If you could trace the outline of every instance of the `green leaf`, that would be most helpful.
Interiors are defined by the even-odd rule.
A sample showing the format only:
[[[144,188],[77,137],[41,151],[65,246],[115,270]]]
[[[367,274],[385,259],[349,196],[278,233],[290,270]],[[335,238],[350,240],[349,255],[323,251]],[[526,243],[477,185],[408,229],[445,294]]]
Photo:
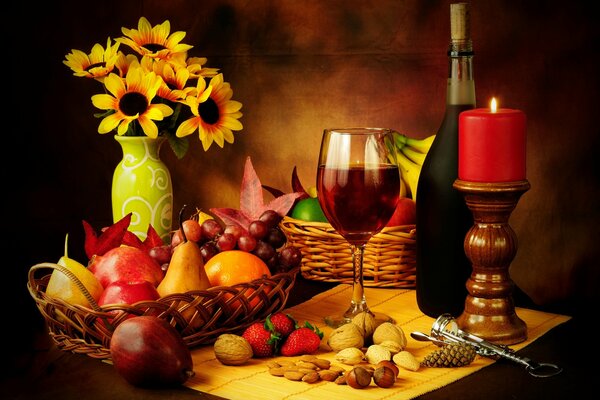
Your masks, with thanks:
[[[167,137],[171,148],[178,159],[182,159],[188,151],[189,145],[189,141],[185,138],[179,138],[172,134],[168,134]]]

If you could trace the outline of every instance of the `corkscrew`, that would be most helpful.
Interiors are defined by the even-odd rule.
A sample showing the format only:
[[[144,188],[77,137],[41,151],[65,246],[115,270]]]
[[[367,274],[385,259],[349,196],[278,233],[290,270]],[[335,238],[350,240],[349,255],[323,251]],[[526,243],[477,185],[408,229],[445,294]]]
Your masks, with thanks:
[[[556,375],[562,371],[562,368],[554,364],[548,363],[539,363],[528,358],[516,355],[514,351],[507,346],[494,344],[458,328],[456,321],[450,314],[441,314],[432,325],[431,336],[421,332],[412,332],[410,337],[420,341],[430,341],[439,346],[450,344],[467,344],[472,345],[475,349],[476,353],[482,356],[495,359],[504,358],[523,366],[529,374],[535,377],[550,377]]]

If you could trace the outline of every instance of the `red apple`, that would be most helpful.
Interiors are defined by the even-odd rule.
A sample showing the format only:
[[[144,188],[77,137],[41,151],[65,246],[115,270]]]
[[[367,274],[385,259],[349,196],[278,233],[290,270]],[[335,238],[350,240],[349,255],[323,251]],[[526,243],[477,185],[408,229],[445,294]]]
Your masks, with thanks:
[[[390,220],[386,226],[390,227],[391,226],[410,225],[416,223],[416,203],[412,198],[401,197],[398,203],[395,211]]]
[[[98,301],[98,305],[102,306],[108,304],[133,304],[140,301],[149,300],[157,300],[160,296],[155,286],[151,282],[143,280],[145,281],[116,281],[109,284],[103,291]]]
[[[164,272],[159,264],[145,251],[134,247],[122,245],[122,246],[111,249],[102,256],[96,255],[90,260],[89,269],[96,277],[104,288],[108,287],[110,283],[118,281],[127,281],[131,282],[140,281],[148,281],[156,287],[164,277]]]

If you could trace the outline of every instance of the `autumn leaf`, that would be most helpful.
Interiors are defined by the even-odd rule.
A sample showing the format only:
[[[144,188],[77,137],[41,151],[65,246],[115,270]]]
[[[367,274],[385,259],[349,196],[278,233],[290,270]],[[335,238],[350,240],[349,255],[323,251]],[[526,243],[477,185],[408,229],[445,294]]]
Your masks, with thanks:
[[[295,192],[301,192],[304,194],[303,198],[306,198],[310,196],[301,183],[297,173],[297,168],[295,165],[294,168],[292,172],[292,182],[291,180],[292,190]]]
[[[132,213],[129,213],[120,220],[104,230],[99,237],[91,225],[85,220],[82,221],[85,233],[85,238],[84,249],[87,256],[91,259],[93,255],[103,255],[110,249],[120,246],[126,233],[131,221]]]
[[[102,255],[113,248],[125,245],[138,248],[147,252],[152,248],[164,245],[165,244],[151,224],[148,226],[147,235],[144,241],[140,240],[137,235],[127,230],[131,221],[132,213],[130,213],[111,226],[102,229],[99,237],[92,226],[85,220],[82,221],[85,233],[85,238],[84,249],[87,256],[91,259],[93,255]]]
[[[297,192],[302,194],[296,199],[296,202],[303,199],[310,197],[309,193],[305,190],[299,179],[297,172],[297,168],[295,165],[292,172],[291,186],[293,192]],[[284,192],[276,188],[266,185],[261,186],[275,197],[278,197],[284,194]]]
[[[263,193],[264,188],[252,164],[250,157],[247,157],[240,191],[240,209],[224,208],[211,208],[210,211],[227,225],[232,224],[239,225],[247,230],[249,225],[253,221],[258,220],[262,213],[267,210],[275,210],[280,216],[285,216],[299,197],[304,194],[300,192],[294,192],[280,195],[265,204]]]

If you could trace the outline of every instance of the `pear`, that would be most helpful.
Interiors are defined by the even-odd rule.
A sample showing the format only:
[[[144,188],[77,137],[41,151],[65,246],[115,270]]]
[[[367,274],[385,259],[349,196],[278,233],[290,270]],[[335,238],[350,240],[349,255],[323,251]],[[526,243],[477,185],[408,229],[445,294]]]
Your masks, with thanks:
[[[175,293],[183,293],[194,290],[204,290],[211,286],[205,270],[202,255],[199,246],[193,241],[186,240],[176,246],[168,266],[165,276],[157,287],[159,294],[163,297]]]
[[[46,289],[46,294],[53,297],[62,299],[70,304],[90,307],[90,303],[82,291],[73,280],[61,271],[55,269],[52,273]],[[93,273],[87,269],[84,265],[73,259],[68,257],[68,233],[65,239],[64,254],[59,260],[57,264],[64,267],[76,276],[95,301],[99,299],[103,291],[103,287]]]
[[[200,249],[196,242],[188,240],[183,229],[181,229],[183,236],[183,241],[175,247],[165,275],[163,279],[158,286],[157,290],[161,297],[176,293],[184,293],[196,290],[204,290],[210,287],[211,285],[205,270],[203,259]],[[185,304],[180,303],[182,307],[181,311],[186,321],[190,322],[194,315],[195,309],[192,307],[184,309]],[[196,327],[204,322],[196,319],[192,325]],[[180,212],[180,227],[182,220],[182,212]]]

